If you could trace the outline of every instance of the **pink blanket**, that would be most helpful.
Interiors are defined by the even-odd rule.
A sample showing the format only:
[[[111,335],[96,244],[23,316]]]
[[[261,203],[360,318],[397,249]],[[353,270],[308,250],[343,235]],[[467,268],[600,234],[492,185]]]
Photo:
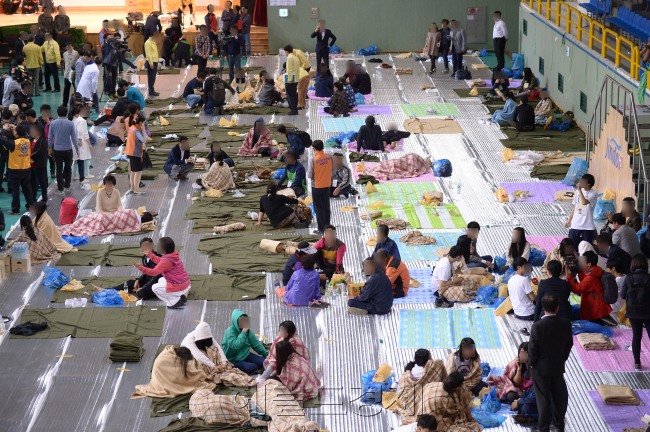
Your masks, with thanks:
[[[371,168],[366,168],[366,174],[372,175],[379,180],[388,180],[407,179],[421,176],[431,172],[431,162],[416,154],[409,153],[398,159],[393,159],[377,163]]]
[[[529,244],[537,246],[541,248],[548,253],[552,251],[556,247],[560,244],[561,240],[565,238],[565,236],[528,236],[527,234],[526,239],[529,243]]]
[[[397,178],[390,180],[393,182],[435,182],[436,178],[431,170],[421,175],[416,177],[406,178]],[[357,181],[360,175],[365,174],[375,175],[370,172],[377,167],[381,163],[375,162],[363,162],[366,168],[366,172],[357,172],[355,169],[356,167],[354,163],[352,169],[354,180]]]
[[[101,235],[114,234],[138,232],[141,230],[141,224],[140,217],[135,209],[120,210],[114,213],[98,213],[94,212],[76,220],[72,224],[60,226],[59,231],[60,235],[81,236],[97,236]]]
[[[399,140],[396,145],[394,150],[389,146],[386,147],[386,151],[387,153],[399,151],[404,151],[404,149],[403,140]],[[353,141],[348,144],[348,150],[351,151],[358,151],[357,146],[357,141]],[[380,151],[376,151],[364,150],[361,152],[372,153],[383,153]]]

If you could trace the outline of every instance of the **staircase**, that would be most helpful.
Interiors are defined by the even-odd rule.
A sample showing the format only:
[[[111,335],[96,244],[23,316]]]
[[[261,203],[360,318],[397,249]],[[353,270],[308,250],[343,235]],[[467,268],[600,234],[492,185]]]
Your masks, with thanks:
[[[253,54],[268,54],[268,27],[251,26],[251,46]]]
[[[637,210],[644,214],[645,206],[649,203],[650,185],[646,169],[650,161],[650,108],[644,105],[637,105],[634,100],[636,95],[611,76],[607,75],[603,80],[592,118],[588,126],[587,139],[586,160],[590,162],[590,156],[594,151],[604,127],[609,108],[613,106],[623,117],[623,123],[628,149],[635,187]]]

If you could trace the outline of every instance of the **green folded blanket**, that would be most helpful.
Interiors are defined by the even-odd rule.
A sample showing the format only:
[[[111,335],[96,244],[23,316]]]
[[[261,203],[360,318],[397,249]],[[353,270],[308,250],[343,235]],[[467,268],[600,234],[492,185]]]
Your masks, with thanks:
[[[281,272],[284,267],[287,257],[283,254],[266,252],[259,248],[260,241],[266,238],[279,241],[289,241],[298,242],[303,241],[314,242],[318,240],[320,236],[281,234],[269,236],[260,234],[247,234],[242,236],[228,235],[202,238],[199,243],[198,250],[202,253],[207,254],[213,267],[213,273],[219,273],[232,274],[261,271],[270,272]],[[251,257],[256,258],[251,261]]]
[[[109,359],[114,362],[136,362],[140,360],[144,354],[143,339],[140,335],[126,331],[120,331],[111,340],[109,347]]]
[[[502,132],[509,138],[501,140],[503,146],[516,150],[555,151],[570,152],[581,151],[586,148],[585,134],[580,128],[571,128],[565,132],[557,131],[548,131],[538,127],[535,131],[525,132],[520,132],[514,129],[502,129]]]
[[[359,162],[363,161],[370,162],[379,162],[380,160],[378,156],[372,154],[356,152],[350,152],[349,154],[349,158],[350,162]]]
[[[253,428],[241,426],[236,426],[220,424],[209,424],[202,419],[197,417],[187,417],[189,418],[176,419],[171,421],[168,426],[160,430],[159,432],[263,432],[269,430],[266,428],[257,427]]]
[[[229,275],[218,274],[206,275],[190,275],[191,289],[188,295],[188,300],[231,301],[238,301],[260,299],[265,297],[265,288],[266,278],[264,274],[240,273]],[[111,277],[94,277],[80,280],[86,288],[72,292],[58,290],[53,293],[51,302],[62,303],[71,298],[90,298],[93,292],[92,285],[96,285],[102,288],[120,287],[127,279],[135,279],[135,276]]]
[[[229,115],[232,114],[240,114],[263,115],[270,115],[274,114],[281,115],[287,115],[290,111],[289,107],[275,106],[260,106],[240,107],[236,108],[225,106],[224,109],[225,113]]]
[[[91,244],[79,246],[77,252],[73,252],[62,255],[61,259],[57,262],[57,266],[95,266],[99,265],[112,266],[130,266],[132,261],[140,262],[142,255],[139,246],[125,245],[115,245],[108,243],[103,243],[99,244]],[[178,246],[175,248],[180,251],[181,247]]]
[[[570,164],[557,164],[559,165],[554,165],[538,166],[534,167],[531,173],[531,177],[538,178],[544,180],[563,180],[569,170]]]
[[[185,412],[189,412],[189,403],[192,393],[184,395],[180,395],[173,398],[151,398],[151,402],[150,417],[161,417]],[[218,385],[214,391],[215,394],[226,395],[241,395],[250,398],[256,391],[255,387],[248,388],[244,387],[226,387],[222,385]]]
[[[165,317],[166,307],[159,307],[131,306],[133,307],[96,307],[72,308],[24,309],[17,324],[23,324],[27,322],[48,322],[48,328],[31,336],[10,335],[15,339],[22,339],[26,338],[37,339],[63,338],[69,336],[80,338],[110,338],[125,330],[144,337],[161,337]]]

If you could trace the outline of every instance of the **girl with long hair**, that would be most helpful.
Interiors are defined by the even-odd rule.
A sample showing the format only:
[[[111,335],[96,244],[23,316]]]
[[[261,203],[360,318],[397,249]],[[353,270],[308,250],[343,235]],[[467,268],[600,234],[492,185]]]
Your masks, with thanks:
[[[34,226],[55,245],[57,251],[62,254],[70,252],[75,252],[78,250],[64,240],[62,238],[55,224],[47,212],[47,204],[41,200],[33,204],[29,209],[31,215],[33,219]]]
[[[290,342],[285,340],[280,340],[275,346],[275,375],[288,389],[297,401],[302,401],[311,399],[317,396],[321,385],[320,381],[308,360],[298,354]]]
[[[15,240],[11,243],[12,245],[17,242],[24,242],[28,244],[28,247],[32,264],[39,264],[54,260],[58,260],[60,255],[56,247],[52,241],[37,228],[33,224],[32,219],[27,215],[22,215],[19,221],[21,232]]]
[[[142,176],[142,172],[144,168],[143,161],[147,137],[144,124],[145,120],[143,114],[132,114],[128,119],[128,127],[125,153],[129,159],[129,167],[130,191],[135,195],[145,195],[140,190],[140,181]]]
[[[480,356],[477,351],[475,341],[471,338],[467,337],[462,339],[456,351],[452,353],[448,356],[445,364],[448,374],[456,372],[460,373],[464,378],[465,389],[470,390],[477,397],[482,389],[488,387],[487,383],[482,381],[482,372]]]
[[[506,266],[501,268],[501,272],[505,272],[508,268],[512,266],[514,259],[522,257],[529,261],[530,253],[530,244],[527,242],[525,229],[521,227],[517,227],[513,229],[510,247],[509,248],[506,259]]]
[[[435,382],[427,385],[424,390],[424,397],[423,412],[432,414],[437,420],[437,430],[448,431],[480,432],[482,428],[474,419],[470,411],[470,405],[473,397],[466,387],[466,380],[460,372],[452,372],[441,382]]]

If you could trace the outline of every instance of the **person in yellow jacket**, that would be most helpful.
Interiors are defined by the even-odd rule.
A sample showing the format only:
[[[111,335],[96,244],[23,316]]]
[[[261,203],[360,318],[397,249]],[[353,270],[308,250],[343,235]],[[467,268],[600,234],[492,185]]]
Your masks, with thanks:
[[[4,132],[4,136],[0,136],[0,144],[9,154],[7,163],[8,167],[7,171],[9,180],[9,185],[12,195],[11,209],[8,213],[14,215],[20,214],[20,190],[22,190],[26,203],[26,210],[34,203],[34,198],[31,186],[31,143],[29,137],[27,126],[22,124],[16,127],[6,124],[3,126]]]
[[[61,52],[59,44],[55,41],[50,33],[45,33],[45,42],[41,48],[45,58],[45,76],[44,74],[45,87],[44,91],[48,92],[52,91],[52,88],[50,84],[50,78],[51,76],[54,82],[53,85],[53,92],[60,92],[59,67],[61,63]]]
[[[287,53],[286,68],[284,79],[287,100],[290,110],[289,115],[298,115],[298,93],[297,93],[300,76],[301,71],[305,72],[301,65],[299,58],[293,53],[294,49],[291,45],[286,45],[283,50]]]
[[[44,64],[43,53],[41,47],[34,43],[34,37],[30,34],[28,37],[28,43],[23,48],[23,55],[25,59],[25,67],[32,77],[32,82],[36,83],[33,87],[33,96],[40,96],[40,90],[39,81],[41,70]]]
[[[156,78],[159,59],[158,47],[156,41],[158,31],[154,31],[152,35],[147,39],[144,45],[146,61],[145,65],[147,70],[148,82],[148,90],[149,96],[159,96],[159,93],[155,92],[154,86]]]

